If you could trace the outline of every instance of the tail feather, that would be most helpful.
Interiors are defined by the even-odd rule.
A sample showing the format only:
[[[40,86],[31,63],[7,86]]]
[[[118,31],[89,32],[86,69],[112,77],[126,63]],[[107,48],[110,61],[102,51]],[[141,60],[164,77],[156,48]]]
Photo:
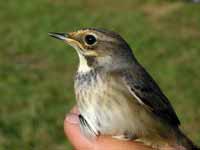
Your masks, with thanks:
[[[177,131],[177,144],[182,146],[187,150],[200,150],[200,147],[196,146],[183,132],[179,129]]]

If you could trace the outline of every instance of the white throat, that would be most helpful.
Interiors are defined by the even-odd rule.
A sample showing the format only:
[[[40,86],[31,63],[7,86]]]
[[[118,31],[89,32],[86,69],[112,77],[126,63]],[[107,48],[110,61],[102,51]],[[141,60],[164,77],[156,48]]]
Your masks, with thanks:
[[[81,73],[89,72],[92,68],[89,66],[88,65],[86,58],[78,51],[77,51],[79,58],[79,63],[78,72],[83,72]]]

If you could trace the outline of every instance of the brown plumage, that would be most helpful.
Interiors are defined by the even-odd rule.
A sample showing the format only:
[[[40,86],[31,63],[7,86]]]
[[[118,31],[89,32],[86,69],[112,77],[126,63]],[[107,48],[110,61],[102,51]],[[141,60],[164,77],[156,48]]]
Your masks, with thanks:
[[[167,98],[153,79],[138,62],[133,54],[131,49],[129,46],[121,36],[113,32],[100,29],[88,28],[66,34],[50,33],[50,35],[63,40],[76,49],[80,60],[78,70],[75,79],[75,91],[79,110],[81,114],[80,117],[81,128],[84,134],[88,137],[94,137],[100,134],[106,135],[110,135],[116,138],[130,140],[132,139],[141,141],[148,145],[155,147],[159,147],[164,145],[177,146],[190,150],[197,149],[191,141],[183,134],[179,128],[180,122],[175,112]]]

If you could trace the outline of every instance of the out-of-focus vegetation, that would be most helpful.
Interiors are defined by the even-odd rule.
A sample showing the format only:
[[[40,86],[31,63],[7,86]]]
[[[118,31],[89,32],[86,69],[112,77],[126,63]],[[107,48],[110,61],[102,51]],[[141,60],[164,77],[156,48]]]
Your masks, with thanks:
[[[65,115],[73,105],[75,101],[73,90],[73,76],[76,70],[78,61],[75,51],[63,43],[50,38],[47,34],[50,31],[54,31],[59,32],[76,30],[83,27],[97,27],[106,28],[118,32],[126,39],[133,49],[136,56],[140,61],[154,77],[171,101],[182,123],[182,128],[188,136],[192,138],[196,143],[200,145],[200,62],[200,5],[174,0],[163,1],[159,0],[147,0],[143,1],[135,0],[125,0],[122,2],[119,0],[100,1],[88,0],[38,0],[31,1],[23,0],[9,0],[5,1],[1,0],[0,3],[0,75],[0,150],[17,150],[21,149],[28,150],[59,150],[70,149],[70,145],[65,138],[63,131],[63,122]]]

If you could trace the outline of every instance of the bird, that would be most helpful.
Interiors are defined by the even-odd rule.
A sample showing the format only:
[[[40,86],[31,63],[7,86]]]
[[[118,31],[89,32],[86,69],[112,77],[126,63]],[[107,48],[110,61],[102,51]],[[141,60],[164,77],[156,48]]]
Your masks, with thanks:
[[[65,33],[49,32],[48,34],[53,37],[63,41],[75,49],[79,58],[79,63],[74,80],[74,87],[77,104],[80,113],[79,117],[80,123],[80,128],[83,134],[88,138],[94,138],[103,135],[108,135],[121,140],[133,140],[142,142],[155,148],[166,146],[180,147],[189,150],[199,149],[193,143],[180,129],[180,122],[170,102],[156,82],[140,63],[136,58],[129,44],[117,33],[109,30],[98,28],[84,28],[76,31]]]

